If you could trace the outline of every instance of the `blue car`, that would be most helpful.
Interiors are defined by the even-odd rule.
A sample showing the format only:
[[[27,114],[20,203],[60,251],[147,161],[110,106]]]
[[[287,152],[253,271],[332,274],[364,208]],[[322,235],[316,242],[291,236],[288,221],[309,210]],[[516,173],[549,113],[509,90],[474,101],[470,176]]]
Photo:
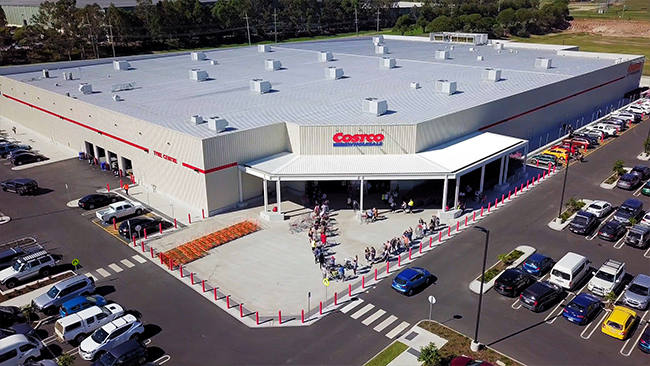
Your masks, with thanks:
[[[650,354],[650,328],[646,328],[640,340],[639,339],[638,347],[642,352]]]
[[[593,295],[585,293],[581,293],[565,306],[562,314],[565,319],[571,322],[579,325],[583,325],[589,322],[589,320],[594,318],[602,309],[603,305],[600,299]]]
[[[411,268],[407,268],[403,270],[396,276],[392,282],[391,287],[397,291],[408,296],[412,295],[415,288],[424,284],[429,285],[431,281],[431,273],[425,269],[418,267],[413,267]]]
[[[553,266],[554,262],[552,258],[542,254],[534,253],[526,260],[522,266],[523,270],[528,273],[535,276],[541,276]]]
[[[94,295],[90,296],[80,296],[63,303],[60,309],[60,314],[62,318],[66,316],[83,310],[93,306],[103,306],[107,304],[107,302],[105,298],[99,295]]]

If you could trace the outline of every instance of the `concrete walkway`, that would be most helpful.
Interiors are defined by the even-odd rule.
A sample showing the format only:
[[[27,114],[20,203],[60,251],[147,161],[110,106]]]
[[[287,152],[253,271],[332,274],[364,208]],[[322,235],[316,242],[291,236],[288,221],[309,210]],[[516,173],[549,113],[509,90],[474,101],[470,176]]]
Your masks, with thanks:
[[[447,342],[447,340],[436,335],[418,326],[414,326],[412,329],[404,333],[398,340],[400,342],[405,344],[409,347],[402,353],[388,364],[388,366],[420,366],[421,362],[417,361],[420,354],[420,349],[432,343],[440,350]]]

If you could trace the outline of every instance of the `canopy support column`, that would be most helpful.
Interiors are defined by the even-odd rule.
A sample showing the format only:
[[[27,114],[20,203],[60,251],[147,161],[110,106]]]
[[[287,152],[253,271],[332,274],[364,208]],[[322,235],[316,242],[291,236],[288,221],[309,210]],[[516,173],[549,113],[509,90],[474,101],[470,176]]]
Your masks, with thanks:
[[[360,212],[363,212],[364,202],[364,194],[365,182],[363,178],[361,178],[360,181],[360,204],[359,209],[360,207]]]
[[[281,183],[279,179],[276,182],[276,191],[277,205],[277,209],[278,213],[280,213],[282,212],[281,207]]]
[[[454,209],[459,206],[459,202],[460,184],[460,176],[458,176],[456,177],[455,196],[454,205]]]
[[[446,175],[445,174],[443,186],[442,206],[442,212],[446,212],[447,208],[448,192],[448,179]]]
[[[263,187],[264,205],[264,211],[267,212],[268,212],[268,187],[267,180],[265,179],[263,179]]]

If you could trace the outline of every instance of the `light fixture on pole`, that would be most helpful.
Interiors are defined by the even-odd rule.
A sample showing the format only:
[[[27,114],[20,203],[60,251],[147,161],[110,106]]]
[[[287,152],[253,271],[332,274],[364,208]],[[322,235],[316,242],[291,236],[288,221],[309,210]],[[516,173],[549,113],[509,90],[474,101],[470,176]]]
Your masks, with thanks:
[[[477,352],[481,349],[481,345],[478,338],[479,332],[480,317],[481,311],[485,274],[487,257],[489,241],[489,235],[490,231],[484,227],[476,226],[474,228],[486,234],[485,239],[485,244],[481,276],[480,279],[480,286],[478,306],[477,313],[477,317],[474,338],[470,345],[470,349],[474,352]]]
[[[560,205],[559,209],[558,218],[560,218],[562,213],[563,203],[566,185],[567,178],[570,164],[569,165],[570,160],[570,156],[572,152],[573,146],[573,129],[572,125],[568,124],[564,124],[563,126],[566,132],[567,128],[569,132],[568,136],[570,140],[570,145],[569,150],[566,156],[566,162],[565,173],[562,190]]]

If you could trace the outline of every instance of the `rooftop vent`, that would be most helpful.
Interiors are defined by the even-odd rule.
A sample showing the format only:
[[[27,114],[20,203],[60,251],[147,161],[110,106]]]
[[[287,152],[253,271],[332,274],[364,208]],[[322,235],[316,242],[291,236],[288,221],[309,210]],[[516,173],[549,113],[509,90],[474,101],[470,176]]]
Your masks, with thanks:
[[[373,36],[373,44],[375,45],[379,45],[383,43],[384,42],[384,38],[383,35]]]
[[[80,84],[78,89],[80,93],[81,92],[86,95],[91,94],[93,93],[92,86],[91,84],[86,83],[82,83]]]
[[[216,60],[210,60],[210,64],[213,65],[218,65],[218,61]]]
[[[271,46],[269,45],[258,45],[258,52],[261,53],[266,53],[271,52]]]
[[[454,94],[457,90],[457,86],[456,82],[451,82],[447,80],[437,80],[435,83],[435,92],[444,93],[450,95]]]
[[[484,59],[484,57],[482,56],[477,56],[477,61],[483,61]]]
[[[501,70],[488,68],[482,71],[482,80],[492,81],[497,82],[501,79]]]
[[[544,58],[538,57],[535,61],[535,66],[536,68],[549,69],[552,67],[552,59],[548,58]]]
[[[206,57],[205,53],[201,52],[191,52],[191,60],[194,61],[202,61],[206,59]]]
[[[192,80],[198,81],[199,82],[207,80],[208,76],[208,74],[206,71],[198,69],[191,69],[189,72],[189,78]]]
[[[111,98],[115,101],[118,102],[123,101],[123,100],[119,95],[115,95]]]
[[[435,59],[449,59],[449,51],[445,50],[436,50],[435,53]]]
[[[380,67],[382,68],[386,68],[391,69],[396,67],[396,61],[394,58],[386,57],[382,57],[380,60]]]
[[[420,88],[420,86],[419,82],[411,82],[410,84],[410,88],[415,90]]]
[[[475,48],[474,47],[470,47],[469,50],[469,52],[474,52],[475,50]]]
[[[134,82],[129,83],[115,84],[111,86],[111,92],[126,91],[132,90],[135,89],[136,83]]]
[[[126,61],[122,60],[117,60],[113,61],[113,68],[116,70],[125,71],[129,69],[130,68],[130,64]]]
[[[513,49],[509,49],[509,53],[514,53],[514,50]]]
[[[327,78],[336,80],[342,78],[344,74],[343,70],[344,69],[333,66],[331,66],[326,69],[327,73]]]
[[[47,69],[43,69],[42,72],[42,77],[47,79],[48,77],[49,79],[49,70]]]
[[[500,43],[496,43],[495,45],[494,43],[494,49],[497,50],[503,50],[504,48],[504,44]]]
[[[224,119],[217,116],[212,116],[214,117],[210,117],[208,121],[208,128],[217,132],[221,132],[225,131],[228,125],[228,122]]]
[[[191,117],[191,122],[197,125],[203,124],[207,121],[203,120],[202,116],[199,115],[195,115]]]
[[[318,61],[321,62],[328,62],[333,60],[333,56],[331,52],[327,52],[321,51],[318,54]]]
[[[362,108],[363,112],[373,114],[379,116],[387,112],[387,100],[379,100],[373,97],[363,99]]]
[[[71,72],[64,72],[63,74],[64,80],[73,80],[73,76]]]
[[[251,92],[257,92],[255,93],[264,94],[270,92],[271,88],[271,85],[269,81],[266,81],[262,79],[254,79],[249,82]]]
[[[281,62],[279,60],[267,59],[265,61],[265,69],[268,71],[272,71],[279,70],[282,66]]]
[[[384,45],[375,45],[375,54],[388,54],[388,47]]]

